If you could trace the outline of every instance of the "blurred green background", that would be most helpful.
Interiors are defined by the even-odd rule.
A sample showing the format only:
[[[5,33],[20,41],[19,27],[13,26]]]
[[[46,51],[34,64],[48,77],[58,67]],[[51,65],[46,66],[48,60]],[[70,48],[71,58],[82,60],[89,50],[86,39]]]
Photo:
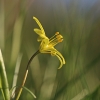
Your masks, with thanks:
[[[36,99],[30,95],[30,93],[25,90],[23,90],[20,100],[96,100],[100,100],[100,0],[0,0],[0,47],[2,51],[4,60],[10,89],[14,86],[15,82],[13,78],[15,74],[18,75],[17,87],[21,85],[27,64],[29,59],[38,49],[40,43],[37,42],[38,35],[33,31],[34,28],[38,28],[38,26],[34,20],[33,21],[33,16],[37,17],[43,26],[47,36],[51,37],[58,31],[63,35],[64,41],[56,46],[56,49],[61,52],[65,59],[66,63],[60,70],[56,69],[59,67],[59,60],[54,56],[47,54],[40,54],[35,57],[30,65],[29,72],[25,86],[33,92],[37,97]],[[16,74],[15,70],[18,71],[18,67],[20,72]],[[0,92],[0,100],[2,100],[2,95]]]

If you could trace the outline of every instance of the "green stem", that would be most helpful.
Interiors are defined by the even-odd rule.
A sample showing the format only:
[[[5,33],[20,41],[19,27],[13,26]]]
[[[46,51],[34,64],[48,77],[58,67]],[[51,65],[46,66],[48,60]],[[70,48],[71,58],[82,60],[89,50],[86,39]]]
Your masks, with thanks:
[[[30,64],[35,56],[40,53],[39,50],[35,52],[32,56],[28,62],[24,76],[24,77],[20,90],[19,88],[18,94],[16,100],[18,100],[22,92],[23,88],[22,87],[24,87],[24,83],[25,84],[28,73],[28,69]]]

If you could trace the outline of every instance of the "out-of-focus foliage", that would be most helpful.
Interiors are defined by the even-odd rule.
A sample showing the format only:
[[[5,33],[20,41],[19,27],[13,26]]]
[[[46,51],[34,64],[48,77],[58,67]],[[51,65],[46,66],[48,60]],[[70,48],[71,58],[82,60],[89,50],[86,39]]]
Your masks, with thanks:
[[[0,0],[0,47],[3,53],[4,61],[7,73],[9,84],[10,89],[12,88],[14,72],[15,72],[15,67],[17,66],[21,67],[19,69],[17,85],[20,86],[23,78],[27,63],[30,57],[35,53],[39,46],[39,44],[37,41],[37,35],[32,29],[38,27],[33,19],[33,16],[37,17],[41,22],[48,37],[53,36],[58,30],[64,37],[64,41],[57,46],[56,47],[62,54],[65,57],[66,63],[60,70],[57,69],[59,65],[59,60],[54,56],[49,55],[45,54],[40,54],[35,57],[30,65],[28,77],[25,86],[30,90],[37,96],[37,100],[100,100],[100,0],[7,0]],[[35,100],[27,91],[23,90],[20,100]],[[21,55],[23,55],[21,61],[17,59]],[[2,100],[2,96],[0,92],[0,100]]]

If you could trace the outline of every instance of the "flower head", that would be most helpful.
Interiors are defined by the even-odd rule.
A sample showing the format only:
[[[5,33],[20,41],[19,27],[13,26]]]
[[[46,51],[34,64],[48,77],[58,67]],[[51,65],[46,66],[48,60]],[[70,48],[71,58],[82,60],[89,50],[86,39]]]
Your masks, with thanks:
[[[37,18],[35,17],[33,17],[33,18],[39,26],[41,28],[39,29],[35,28],[34,30],[39,36],[37,40],[39,42],[41,42],[39,49],[40,52],[43,53],[48,53],[52,55],[57,56],[61,63],[59,68],[57,69],[60,69],[63,65],[64,63],[65,65],[65,60],[61,53],[54,48],[54,46],[60,42],[64,41],[63,40],[63,36],[58,33],[60,32],[56,32],[54,36],[49,39],[46,35],[44,30],[41,24]]]

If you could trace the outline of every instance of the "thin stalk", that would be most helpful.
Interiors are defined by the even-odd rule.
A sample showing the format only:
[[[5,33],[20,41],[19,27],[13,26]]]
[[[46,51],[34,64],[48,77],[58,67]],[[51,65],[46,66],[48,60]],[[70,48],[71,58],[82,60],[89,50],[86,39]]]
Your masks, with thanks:
[[[20,66],[22,58],[22,54],[19,54],[17,60],[15,70],[13,80],[12,88],[11,95],[13,95],[12,99],[13,98],[15,97],[15,92],[17,84],[18,77],[19,71]]]
[[[4,99],[5,100],[10,100],[10,96],[9,87],[8,81],[6,73],[6,71],[3,59],[1,51],[1,48],[0,50],[0,79],[1,77],[0,81],[1,80],[0,84],[1,86]]]
[[[35,56],[40,53],[39,50],[35,52],[32,56],[28,62],[24,76],[24,78],[20,89],[19,90],[16,100],[18,100],[22,92],[24,85],[25,84],[28,73],[28,69],[30,64]]]

